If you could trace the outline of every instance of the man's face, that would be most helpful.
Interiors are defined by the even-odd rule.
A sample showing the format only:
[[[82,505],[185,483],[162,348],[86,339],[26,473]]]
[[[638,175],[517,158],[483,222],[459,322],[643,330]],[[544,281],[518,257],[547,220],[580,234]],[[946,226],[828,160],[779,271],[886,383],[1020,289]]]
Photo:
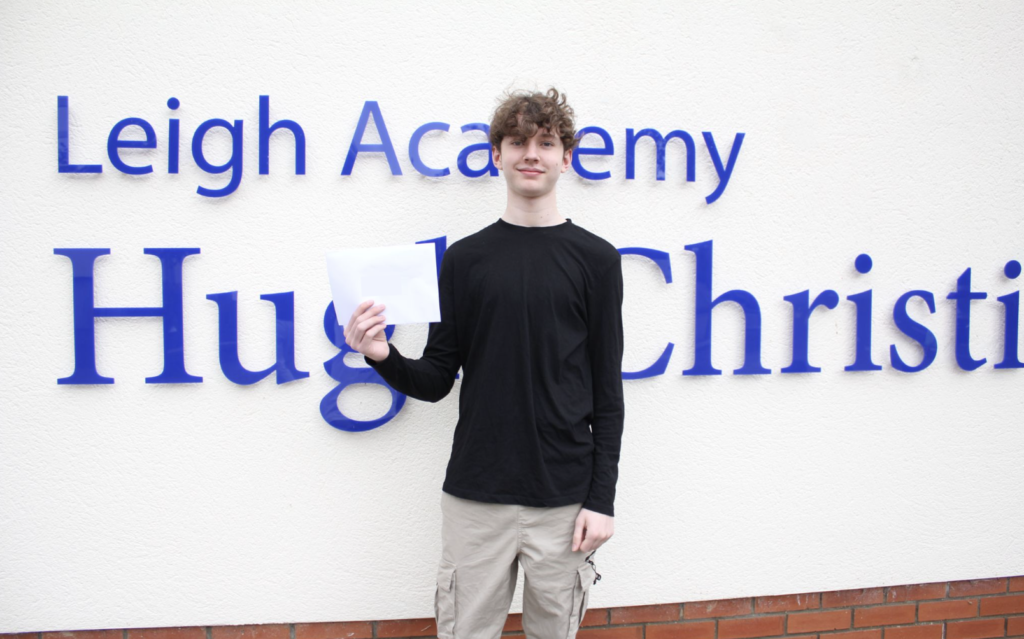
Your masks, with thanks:
[[[510,190],[523,197],[534,198],[546,195],[553,190],[560,175],[569,169],[572,152],[564,150],[561,140],[547,129],[539,129],[531,138],[513,135],[507,136],[502,140],[500,150],[492,149],[494,165],[503,171]]]

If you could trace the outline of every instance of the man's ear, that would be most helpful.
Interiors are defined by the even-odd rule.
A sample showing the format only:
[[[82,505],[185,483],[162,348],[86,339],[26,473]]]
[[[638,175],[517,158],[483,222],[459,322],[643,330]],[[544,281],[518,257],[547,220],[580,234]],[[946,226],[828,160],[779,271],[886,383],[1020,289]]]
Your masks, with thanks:
[[[570,149],[565,152],[563,158],[563,164],[561,170],[562,173],[566,172],[571,164],[573,152],[574,150]]]
[[[492,158],[492,162],[497,169],[501,170],[501,157],[500,150],[496,147],[492,145],[491,148]]]

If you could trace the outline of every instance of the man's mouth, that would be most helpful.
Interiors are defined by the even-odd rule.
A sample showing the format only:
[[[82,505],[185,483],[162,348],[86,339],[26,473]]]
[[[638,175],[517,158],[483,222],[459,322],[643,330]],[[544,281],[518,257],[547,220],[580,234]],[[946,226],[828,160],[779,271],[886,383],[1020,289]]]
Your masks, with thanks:
[[[544,172],[538,169],[524,168],[520,168],[519,171],[526,174],[531,175],[539,175]]]

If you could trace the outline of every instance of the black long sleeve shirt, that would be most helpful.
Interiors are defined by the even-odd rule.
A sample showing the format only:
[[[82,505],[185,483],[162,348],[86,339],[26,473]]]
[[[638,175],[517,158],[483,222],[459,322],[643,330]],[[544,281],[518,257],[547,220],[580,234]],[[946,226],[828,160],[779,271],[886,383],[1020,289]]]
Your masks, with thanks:
[[[460,366],[463,372],[458,420],[443,490],[457,497],[484,502],[553,507],[582,502],[586,508],[612,517],[624,414],[621,369],[623,346],[621,310],[623,290],[620,254],[610,243],[569,221],[554,226],[523,227],[500,220],[452,244],[444,254],[439,275],[440,322],[432,323],[421,359],[405,358],[393,344],[386,359],[380,362],[364,358],[395,390],[417,399],[435,402],[449,394]]]

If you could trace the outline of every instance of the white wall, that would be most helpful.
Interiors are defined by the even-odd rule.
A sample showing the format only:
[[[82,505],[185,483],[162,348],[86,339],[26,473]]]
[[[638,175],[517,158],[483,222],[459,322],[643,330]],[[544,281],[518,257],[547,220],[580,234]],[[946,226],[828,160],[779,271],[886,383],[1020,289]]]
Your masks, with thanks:
[[[625,258],[626,370],[645,368],[670,340],[677,346],[666,375],[626,383],[627,416],[614,538],[601,553],[593,606],[628,605],[998,576],[1024,573],[1022,371],[992,370],[1002,355],[1003,310],[995,298],[1022,287],[1001,274],[1005,261],[1024,258],[1020,203],[1024,193],[1024,79],[1019,72],[1024,6],[1019,3],[619,3],[420,4],[32,2],[0,4],[2,273],[4,302],[0,310],[0,631],[429,617],[439,542],[439,497],[460,391],[435,406],[411,400],[393,422],[361,435],[337,431],[319,417],[318,402],[334,386],[321,365],[338,351],[322,336],[322,312],[329,299],[323,256],[328,248],[409,243],[446,234],[450,243],[497,219],[505,202],[502,178],[467,179],[454,168],[458,150],[482,136],[458,133],[461,124],[485,121],[503,88],[560,86],[578,109],[579,125],[603,125],[614,137],[616,154],[586,164],[614,175],[591,183],[570,172],[559,187],[562,212],[619,247],[645,246],[670,252],[676,281],[668,286],[643,258]],[[160,305],[159,264],[143,247],[201,247],[184,266],[185,360],[202,385],[146,385],[162,366],[161,323],[153,317],[97,321],[98,371],[117,380],[109,386],[57,386],[73,369],[70,263],[54,247],[110,247],[96,268],[97,305]],[[757,295],[764,317],[762,358],[771,376],[731,376],[741,362],[741,314],[730,304],[715,311],[714,358],[722,377],[682,377],[693,361],[694,259],[683,245],[714,239],[716,293],[740,287]],[[259,294],[296,291],[297,360],[310,379],[241,387],[224,379],[217,360],[217,307],[205,294],[239,290],[243,363],[262,369],[273,357],[272,307]],[[875,301],[873,357],[883,372],[844,373],[853,356],[853,303],[814,313],[810,360],[824,370],[818,375],[781,375],[790,360],[791,310],[783,295],[830,288],[844,296],[873,288]],[[245,120],[245,171],[238,192],[218,200],[196,195],[196,185],[221,186],[226,177],[204,175],[190,159],[191,132],[209,117]],[[890,343],[915,362],[920,350],[894,327],[890,311],[899,295],[917,287],[936,294],[937,313],[910,308],[939,338],[939,357],[921,374],[901,374],[889,366]],[[638,147],[637,180],[624,178],[626,128],[686,129],[698,139],[696,183],[684,183],[682,145],[670,147],[666,182],[655,182],[652,144]],[[352,176],[339,175],[364,100],[380,103],[405,175],[392,177],[381,154],[361,157]],[[160,148],[124,154],[156,168],[149,176],[120,175],[106,159],[106,136],[115,122],[131,115],[154,123]],[[269,176],[257,176],[257,107],[260,94],[270,94],[272,118],[298,120],[308,139],[307,175],[294,176],[290,137],[275,133]],[[944,297],[967,266],[988,300],[973,303],[972,352],[989,363],[967,374],[953,361],[954,305]],[[702,200],[718,184],[699,132],[712,131],[724,153],[736,132],[747,133],[729,186],[714,205]],[[72,162],[104,164],[101,176],[57,174],[57,95],[70,96]],[[455,174],[437,180],[416,174],[405,150],[413,129],[431,120],[449,122],[453,132],[426,137],[424,159]],[[389,398],[381,388],[356,388],[342,395],[341,408],[355,418],[382,414]],[[168,97],[181,99],[181,174],[166,174]],[[418,356],[426,328],[402,326],[393,341]],[[211,158],[227,158],[227,137],[209,137]],[[857,275],[852,260],[870,252],[875,270]]]

